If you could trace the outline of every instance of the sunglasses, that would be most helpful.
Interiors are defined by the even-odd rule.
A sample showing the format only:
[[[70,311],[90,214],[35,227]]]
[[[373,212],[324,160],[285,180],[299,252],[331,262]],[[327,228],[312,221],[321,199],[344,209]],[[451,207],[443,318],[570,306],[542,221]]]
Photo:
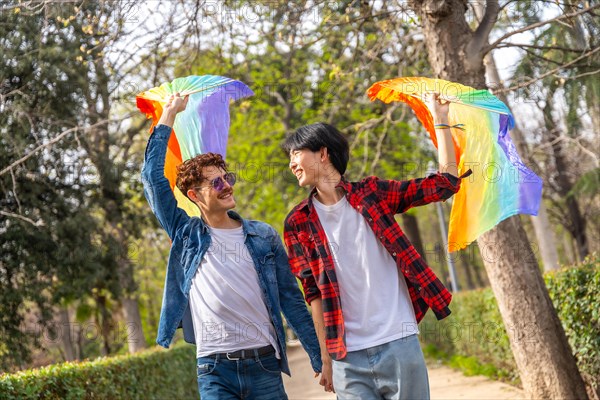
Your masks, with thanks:
[[[226,181],[229,186],[233,187],[236,182],[236,174],[229,172],[221,176],[217,177],[211,180],[209,186],[204,186],[193,188],[196,189],[201,189],[205,188],[210,187],[214,188],[217,192],[221,192],[225,186]]]

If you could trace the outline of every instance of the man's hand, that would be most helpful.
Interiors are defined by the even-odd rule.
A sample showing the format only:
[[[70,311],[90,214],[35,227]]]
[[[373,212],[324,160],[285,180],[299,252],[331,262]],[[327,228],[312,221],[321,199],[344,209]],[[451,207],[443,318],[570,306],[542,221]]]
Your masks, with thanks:
[[[322,374],[316,373],[315,378],[321,375],[321,380],[320,378],[319,384],[324,387],[325,392],[331,392],[336,393],[333,386],[332,367],[332,362],[331,358],[327,357],[327,359],[323,359],[322,368]]]
[[[159,121],[157,125],[165,125],[171,127],[173,126],[175,118],[177,114],[185,109],[189,100],[189,96],[181,97],[179,93],[174,94],[176,95],[171,95],[169,99],[163,108],[163,112]]]
[[[431,93],[426,93],[424,97],[425,97],[426,104],[432,115],[435,124],[440,123],[448,124],[448,117],[450,102],[440,98],[440,94],[436,92]]]

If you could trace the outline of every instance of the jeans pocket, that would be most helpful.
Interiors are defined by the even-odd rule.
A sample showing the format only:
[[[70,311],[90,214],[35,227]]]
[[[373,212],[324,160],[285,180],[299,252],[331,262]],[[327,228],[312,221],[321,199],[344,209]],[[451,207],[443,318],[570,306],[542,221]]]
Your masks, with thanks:
[[[198,360],[197,367],[197,377],[199,378],[203,376],[211,374],[214,370],[216,366],[217,362],[216,359],[204,358]]]
[[[281,369],[279,359],[278,360],[274,354],[269,356],[261,357],[257,361],[258,365],[266,372],[274,374],[281,374]]]

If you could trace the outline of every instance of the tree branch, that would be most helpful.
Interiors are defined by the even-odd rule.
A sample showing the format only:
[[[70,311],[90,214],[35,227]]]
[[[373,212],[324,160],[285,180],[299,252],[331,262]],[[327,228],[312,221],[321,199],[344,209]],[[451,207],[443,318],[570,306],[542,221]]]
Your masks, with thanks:
[[[27,154],[0,171],[0,177],[6,173],[11,170],[18,165],[23,163],[34,155],[40,150],[44,148],[48,147],[59,141],[63,138],[69,134],[77,131],[90,129],[116,121],[116,120],[106,119],[84,128],[76,127],[67,130],[63,132],[48,142],[40,145],[33,150]],[[128,114],[119,120],[125,119],[130,117],[132,115]]]
[[[18,214],[13,213],[0,210],[0,214],[5,216],[19,219],[29,223],[37,227],[42,226],[46,225],[45,224],[43,220],[34,221],[31,219]]]
[[[600,69],[597,69],[597,70],[579,74],[571,77],[567,77],[563,79],[569,80],[574,79],[578,79],[582,77],[587,76],[598,74],[600,74]]]
[[[487,42],[491,31],[496,23],[500,8],[497,0],[487,0],[486,3],[485,13],[473,35],[469,47],[470,51],[474,52],[470,54],[479,54]]]
[[[512,43],[504,43],[497,46],[496,45],[496,49],[503,48],[518,47],[523,49],[528,48],[539,50],[556,50],[560,51],[580,53],[586,49],[579,49],[569,48],[557,46],[537,46],[528,44]]]
[[[530,85],[543,79],[548,76],[549,76],[562,69],[564,69],[576,63],[581,60],[590,56],[600,50],[600,46],[596,48],[567,63],[547,72],[536,78],[530,80],[526,82],[508,88],[500,89],[496,92],[504,93],[519,89]]]
[[[572,18],[588,12],[599,7],[600,7],[600,4],[596,4],[596,5],[588,7],[580,11],[568,14],[564,14],[555,18],[545,21],[538,22],[514,31],[507,33],[491,44],[485,47],[484,54],[489,52],[506,39],[519,33],[525,32],[548,24],[554,22],[564,19]]]
[[[562,62],[554,60],[546,57],[544,57],[531,50],[527,49],[523,49],[525,52],[533,58],[537,60],[541,60],[547,63],[556,65],[561,66],[562,66]]]

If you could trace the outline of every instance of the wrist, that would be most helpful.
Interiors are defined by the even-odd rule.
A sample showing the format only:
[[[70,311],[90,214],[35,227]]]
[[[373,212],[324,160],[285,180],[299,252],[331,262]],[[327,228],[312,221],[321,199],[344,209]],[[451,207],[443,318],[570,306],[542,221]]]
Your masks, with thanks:
[[[160,124],[165,125],[171,127],[173,126],[175,119],[177,113],[171,111],[171,110],[168,110],[164,111],[159,120],[157,125]]]
[[[465,125],[463,124],[456,124],[454,125],[444,124],[440,123],[442,124],[436,124],[435,123],[434,128],[436,131],[441,130],[447,130],[449,131],[454,128],[462,131],[465,131]]]
[[[447,115],[437,116],[438,115],[434,116],[433,115],[433,119],[434,125],[440,124],[444,124],[448,125],[449,124],[449,120]]]
[[[172,108],[168,108],[163,110],[163,115],[168,118],[175,118],[178,112]]]

